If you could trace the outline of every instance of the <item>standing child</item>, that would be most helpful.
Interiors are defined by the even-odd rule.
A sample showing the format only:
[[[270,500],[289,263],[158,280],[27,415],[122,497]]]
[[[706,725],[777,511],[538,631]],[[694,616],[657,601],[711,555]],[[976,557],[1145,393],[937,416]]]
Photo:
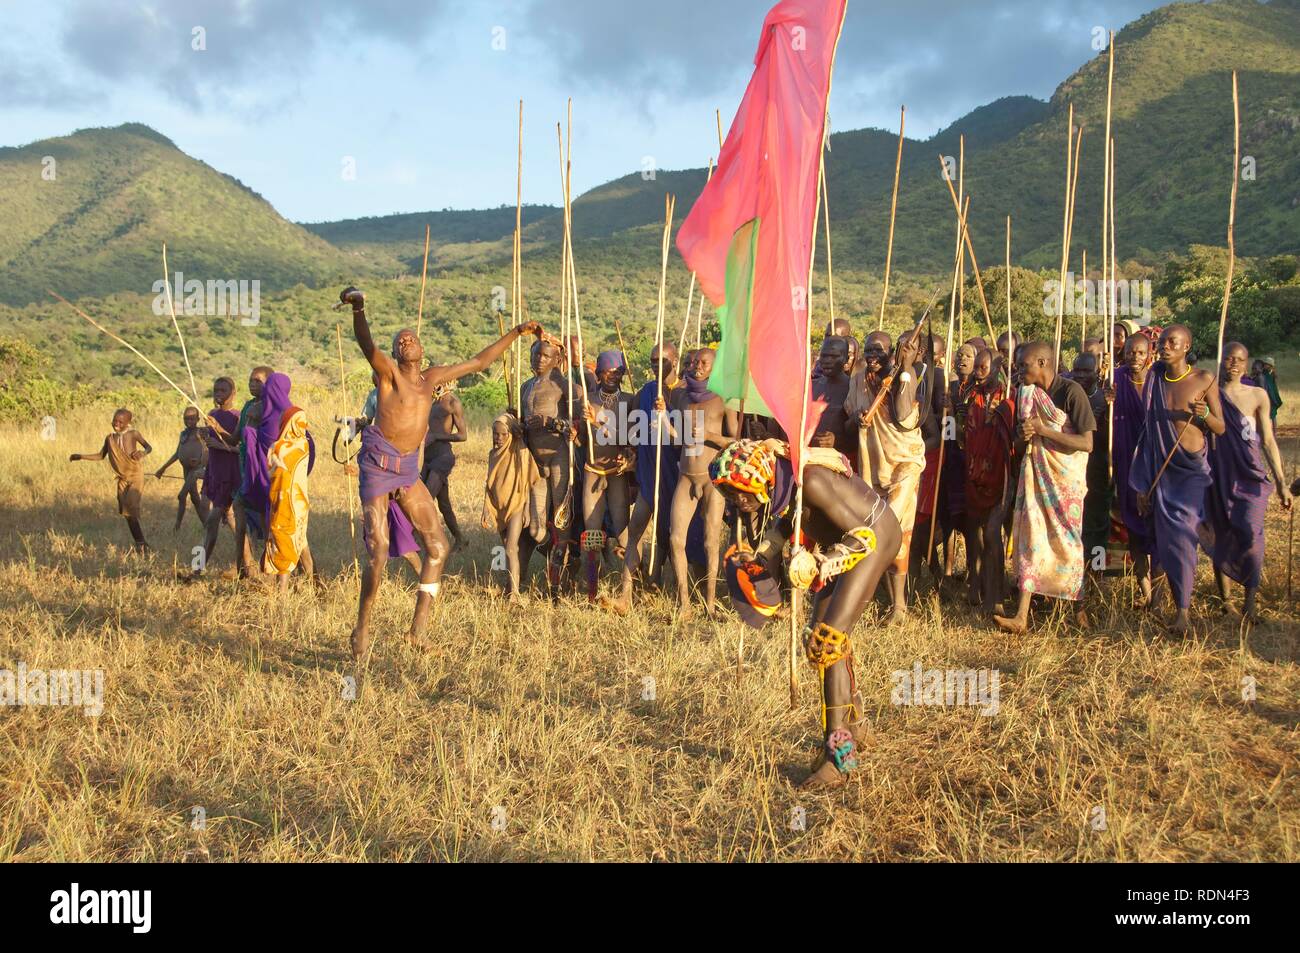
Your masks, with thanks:
[[[112,420],[112,433],[107,435],[98,454],[71,454],[70,461],[98,461],[107,457],[117,480],[117,498],[119,514],[126,519],[137,552],[144,553],[151,549],[145,540],[140,523],[143,471],[140,461],[153,450],[143,436],[131,426],[133,415],[129,410],[121,408],[115,411]]]
[[[203,433],[199,429],[199,413],[194,407],[188,407],[184,413],[184,428],[180,434],[175,452],[155,473],[156,479],[161,479],[167,469],[176,461],[182,465],[184,483],[177,496],[178,506],[173,532],[180,529],[186,509],[187,499],[193,503],[195,513],[205,526],[208,516],[208,502],[200,495],[199,482],[204,474],[208,453]]]

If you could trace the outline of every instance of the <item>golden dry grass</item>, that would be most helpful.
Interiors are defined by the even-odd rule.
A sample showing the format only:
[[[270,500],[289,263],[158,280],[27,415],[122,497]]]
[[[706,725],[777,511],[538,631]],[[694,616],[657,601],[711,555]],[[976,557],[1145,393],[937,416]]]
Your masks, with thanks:
[[[817,745],[814,675],[801,667],[802,706],[791,712],[785,683],[786,629],[746,634],[743,673],[737,678],[738,622],[676,624],[668,601],[645,596],[634,619],[614,619],[577,602],[509,607],[484,584],[492,537],[476,528],[487,442],[479,427],[453,475],[458,513],[474,535],[470,551],[456,558],[433,624],[434,653],[420,654],[393,637],[408,624],[414,588],[408,570],[390,572],[375,613],[380,642],[358,699],[342,697],[355,595],[341,471],[326,459],[313,481],[312,547],[331,581],[321,593],[298,587],[282,604],[229,582],[174,583],[173,562],[187,567],[198,522],[170,535],[176,481],[148,484],[145,529],[159,553],[147,562],[129,556],[106,464],[68,464],[67,453],[97,449],[108,421],[83,415],[60,423],[57,441],[41,441],[32,427],[0,430],[0,608],[0,667],[104,669],[107,693],[102,717],[51,707],[0,708],[0,860],[1088,860],[1300,860],[1300,785],[1297,781],[1298,614],[1284,602],[1287,521],[1272,511],[1263,623],[1243,639],[1234,620],[1197,614],[1194,639],[1170,642],[1149,617],[1128,610],[1129,585],[1113,584],[1089,632],[1047,619],[1027,638],[1007,638],[961,607],[927,603],[904,625],[883,630],[865,619],[856,631],[858,670],[873,728],[861,771],[831,796],[809,796],[793,790]],[[983,718],[976,708],[907,708],[890,705],[891,671],[923,668],[996,669],[1002,674],[1000,711]],[[178,426],[172,419],[144,416],[139,426],[165,456]],[[1288,458],[1294,457],[1297,392],[1290,392]],[[1258,701],[1241,700],[1244,675],[1257,679]],[[223,534],[215,563],[228,566],[231,539]],[[192,829],[194,806],[206,809],[206,830]],[[333,407],[310,409],[322,432]],[[1105,831],[1089,824],[1097,805],[1105,811]],[[796,807],[806,812],[804,830],[791,826]],[[655,699],[642,699],[647,675],[655,681]]]

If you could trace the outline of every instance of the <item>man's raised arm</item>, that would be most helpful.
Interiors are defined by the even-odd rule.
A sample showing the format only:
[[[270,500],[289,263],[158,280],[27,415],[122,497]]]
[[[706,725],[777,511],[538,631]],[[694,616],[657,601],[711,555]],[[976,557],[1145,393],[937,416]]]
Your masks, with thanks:
[[[340,293],[340,301],[352,307],[354,335],[363,353],[375,371],[391,378],[393,372],[393,363],[390,357],[377,349],[373,340],[364,311],[365,303],[364,294],[354,287],[350,286]]]
[[[471,359],[454,365],[430,368],[426,373],[426,381],[435,386],[475,373],[480,373],[491,367],[514,341],[525,334],[540,335],[542,328],[538,322],[528,321],[509,331],[505,335]],[[364,316],[360,322],[364,327]]]

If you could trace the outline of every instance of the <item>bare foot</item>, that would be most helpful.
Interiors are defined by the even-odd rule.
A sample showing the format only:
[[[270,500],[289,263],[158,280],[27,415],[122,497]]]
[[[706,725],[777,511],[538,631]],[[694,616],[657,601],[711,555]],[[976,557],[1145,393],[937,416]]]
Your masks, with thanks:
[[[1010,617],[1006,617],[999,615],[994,615],[993,620],[1000,628],[1006,631],[1018,634],[1024,634],[1027,629],[1027,622],[1017,616]]]
[[[630,599],[624,595],[616,599],[611,599],[607,597],[602,597],[599,603],[601,608],[607,611],[612,611],[621,616],[627,615],[630,611]]]
[[[967,604],[972,607],[977,607],[981,606],[983,601],[982,597],[982,593],[975,591],[969,591],[967,597]]]
[[[905,620],[908,614],[906,609],[901,607],[892,607],[882,621],[885,624],[892,624],[899,623]]]
[[[1076,610],[1074,615],[1076,624],[1081,628],[1087,629],[1089,625],[1089,618],[1085,609],[1081,608]]]
[[[357,628],[351,634],[350,642],[354,663],[358,665],[363,664],[369,653],[370,642],[368,630]]]
[[[678,621],[685,622],[693,620],[696,615],[696,611],[692,604],[688,600],[684,600],[679,603],[678,617]]]
[[[1179,613],[1168,625],[1168,630],[1172,635],[1186,636],[1190,629],[1190,621],[1185,614]]]
[[[802,782],[798,786],[798,790],[808,792],[828,790],[844,785],[848,777],[837,769],[829,760],[825,760],[824,755],[821,765],[815,770]]]

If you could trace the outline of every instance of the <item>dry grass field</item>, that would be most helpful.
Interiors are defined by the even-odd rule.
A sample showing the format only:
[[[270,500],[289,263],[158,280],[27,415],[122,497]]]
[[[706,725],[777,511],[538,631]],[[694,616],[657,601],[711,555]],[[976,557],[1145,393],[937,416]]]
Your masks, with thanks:
[[[676,623],[668,600],[646,595],[631,619],[615,619],[578,601],[508,606],[487,583],[492,537],[477,527],[487,446],[486,427],[476,429],[453,476],[456,504],[473,544],[454,558],[430,634],[437,651],[420,653],[401,642],[415,594],[410,571],[394,562],[376,609],[377,650],[357,698],[344,697],[356,593],[343,475],[326,453],[313,480],[312,547],[329,580],[320,592],[301,585],[283,601],[220,578],[192,585],[174,580],[200,536],[194,517],[173,536],[175,480],[147,483],[145,530],[158,552],[147,560],[128,555],[107,464],[68,464],[68,453],[95,451],[109,426],[106,413],[59,421],[57,440],[41,441],[35,425],[0,429],[0,669],[103,669],[105,709],[96,719],[72,707],[0,708],[0,860],[190,861],[455,860],[854,860],[1131,861],[1300,859],[1298,612],[1285,599],[1288,520],[1273,506],[1262,624],[1243,634],[1236,618],[1208,615],[1209,566],[1202,558],[1194,638],[1172,642],[1150,616],[1130,610],[1131,584],[1110,582],[1087,632],[1045,614],[1026,638],[1003,635],[961,605],[926,601],[903,626],[879,629],[869,617],[856,628],[858,670],[874,734],[850,783],[829,795],[809,796],[794,790],[819,741],[814,673],[801,665],[801,706],[791,712],[786,685],[786,628],[747,633],[738,673],[739,622],[726,610],[719,622]],[[892,671],[925,668],[997,670],[1001,704],[988,718],[975,707],[904,707],[891,704]],[[155,445],[154,467],[170,453],[179,419],[144,414],[137,425]],[[1289,387],[1284,412],[1288,469],[1300,453],[1300,389]],[[336,407],[307,406],[325,448]],[[229,566],[231,538],[223,533],[213,568]],[[1255,679],[1257,700],[1243,701],[1245,676]],[[1284,363],[1283,377],[1300,383],[1300,365]]]

